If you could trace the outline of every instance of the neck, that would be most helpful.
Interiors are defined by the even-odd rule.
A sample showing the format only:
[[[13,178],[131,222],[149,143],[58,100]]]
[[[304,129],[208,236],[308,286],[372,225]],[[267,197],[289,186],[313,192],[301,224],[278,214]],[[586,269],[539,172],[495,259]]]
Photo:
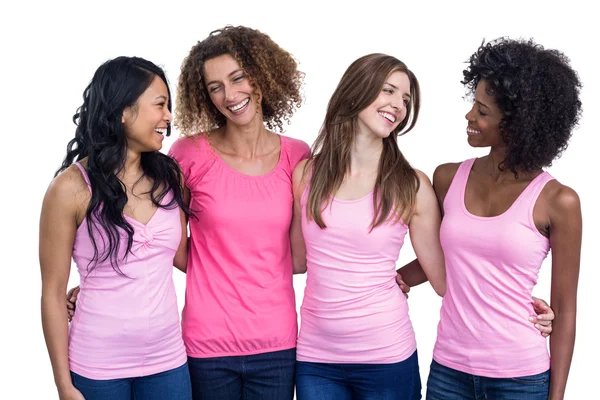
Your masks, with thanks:
[[[230,150],[237,155],[252,159],[262,154],[267,146],[268,138],[270,133],[265,127],[262,118],[253,118],[249,124],[242,126],[233,124],[228,121],[223,130],[222,137],[222,143]]]
[[[141,153],[128,149],[125,162],[123,168],[118,175],[120,179],[124,181],[128,181],[132,178],[137,179],[142,172],[141,161]]]
[[[383,147],[383,141],[382,139],[371,134],[369,134],[358,132],[355,136],[351,151],[351,157],[350,174],[355,174],[377,172]]]
[[[525,173],[518,171],[518,178],[516,178],[514,173],[510,169],[500,170],[500,165],[506,157],[506,147],[492,147],[489,154],[485,157],[482,160],[483,171],[497,181],[497,182],[511,180],[529,180],[538,173]]]

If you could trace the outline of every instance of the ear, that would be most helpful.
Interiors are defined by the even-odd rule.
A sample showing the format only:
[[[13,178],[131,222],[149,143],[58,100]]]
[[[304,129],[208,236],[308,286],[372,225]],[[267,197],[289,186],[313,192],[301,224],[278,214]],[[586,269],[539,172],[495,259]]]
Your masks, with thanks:
[[[122,124],[126,124],[127,121],[130,120],[131,116],[131,107],[127,107],[123,110],[122,119]]]

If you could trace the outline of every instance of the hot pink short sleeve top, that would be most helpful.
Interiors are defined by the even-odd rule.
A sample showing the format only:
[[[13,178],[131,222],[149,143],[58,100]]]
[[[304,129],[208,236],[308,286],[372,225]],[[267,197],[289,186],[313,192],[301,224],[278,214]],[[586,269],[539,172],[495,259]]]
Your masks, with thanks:
[[[279,162],[270,173],[260,176],[249,176],[236,171],[223,161],[210,145],[204,133],[192,137],[182,137],[173,144],[169,153],[181,165],[187,186],[191,193],[191,207],[197,216],[189,221],[190,241],[186,283],[186,299],[182,317],[183,336],[188,355],[195,358],[247,355],[288,349],[296,347],[297,319],[292,281],[292,265],[289,232],[293,209],[292,172],[297,163],[309,156],[309,148],[304,142],[280,135],[281,149]]]

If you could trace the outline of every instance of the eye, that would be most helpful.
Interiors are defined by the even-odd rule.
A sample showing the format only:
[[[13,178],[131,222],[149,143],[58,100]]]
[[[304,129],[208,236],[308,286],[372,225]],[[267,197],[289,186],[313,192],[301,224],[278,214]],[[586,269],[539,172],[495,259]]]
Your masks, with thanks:
[[[213,93],[217,92],[220,88],[220,86],[213,86],[209,88],[209,92],[212,93]]]
[[[165,104],[164,102],[160,102],[162,103],[158,103],[157,106],[161,108],[163,108]]]
[[[383,89],[382,91],[385,93],[390,94],[390,95],[394,93],[393,89]]]
[[[407,107],[410,102],[410,100],[406,98],[404,98],[403,100],[405,107],[406,105]]]
[[[478,113],[482,116],[487,116],[488,114],[483,112],[480,107],[479,109],[478,107]]]
[[[246,76],[242,74],[242,75],[237,76],[233,78],[233,82],[238,82],[242,81],[245,77]]]

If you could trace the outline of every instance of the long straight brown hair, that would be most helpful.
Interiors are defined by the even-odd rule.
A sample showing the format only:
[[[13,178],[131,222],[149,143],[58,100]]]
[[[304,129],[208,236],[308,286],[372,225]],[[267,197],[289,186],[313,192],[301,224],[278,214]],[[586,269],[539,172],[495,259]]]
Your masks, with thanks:
[[[340,81],[329,102],[325,120],[317,138],[313,144],[311,162],[307,163],[312,172],[307,207],[307,217],[314,220],[322,228],[326,227],[321,215],[322,210],[330,203],[331,197],[338,190],[351,166],[351,151],[358,127],[358,114],[375,101],[381,91],[388,76],[397,71],[407,74],[410,84],[410,97],[405,118],[383,141],[383,148],[380,158],[377,177],[373,193],[374,216],[371,225],[371,230],[391,218],[396,221],[403,219],[407,222],[414,211],[419,183],[417,175],[399,149],[397,137],[410,131],[416,124],[420,107],[420,91],[417,79],[404,63],[394,57],[383,54],[371,54],[362,57],[353,62],[346,71]]]

